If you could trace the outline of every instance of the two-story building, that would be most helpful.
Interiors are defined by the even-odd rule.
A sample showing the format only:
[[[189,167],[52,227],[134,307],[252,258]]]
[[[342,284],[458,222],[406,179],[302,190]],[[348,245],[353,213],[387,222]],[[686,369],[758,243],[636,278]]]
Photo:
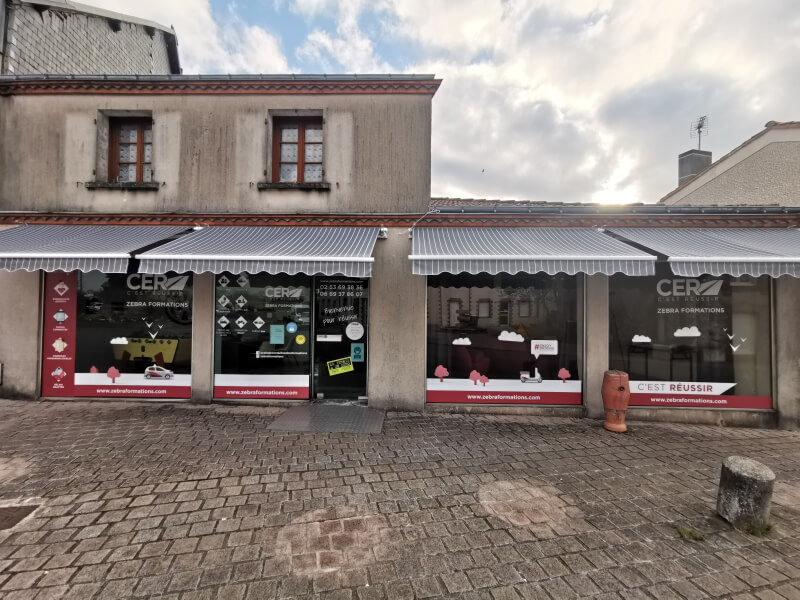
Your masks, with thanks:
[[[4,396],[250,399],[367,398],[380,405],[397,406],[424,393],[424,363],[416,358],[424,350],[425,279],[412,277],[407,248],[409,216],[426,212],[430,196],[431,99],[440,83],[431,76],[73,77],[4,77],[0,83],[0,203],[7,223],[26,223],[3,238],[2,301],[4,342],[0,348]]]
[[[633,417],[701,422],[797,426],[800,416],[796,303],[800,271],[800,209],[773,207],[706,207],[561,205],[430,199],[431,100],[441,82],[430,76],[274,76],[0,77],[0,209],[0,295],[2,396],[29,398],[119,398],[286,403],[359,398],[378,408],[602,416],[601,381],[609,366],[630,372]]]

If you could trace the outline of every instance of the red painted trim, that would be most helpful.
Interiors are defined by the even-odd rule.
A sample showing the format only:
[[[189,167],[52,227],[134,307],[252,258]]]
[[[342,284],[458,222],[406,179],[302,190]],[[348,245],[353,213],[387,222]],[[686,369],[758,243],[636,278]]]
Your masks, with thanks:
[[[419,220],[415,227],[625,227],[763,227],[800,227],[800,215],[774,215],[761,217],[741,216],[720,217],[716,216],[673,216],[621,215],[610,216],[598,215],[575,216],[559,215],[449,215],[427,216],[421,221],[422,214],[395,215],[375,214],[183,214],[58,213],[30,213],[21,211],[0,214],[0,224],[14,225],[19,224],[154,225],[203,226],[318,226],[409,227]]]
[[[723,395],[711,396],[707,395],[675,394],[634,394],[630,396],[629,406],[672,408],[678,408],[733,409],[773,409],[772,398],[767,396],[743,396]]]
[[[214,390],[213,394],[214,398],[237,399],[241,400],[250,398],[269,399],[309,399],[309,387],[269,387],[247,386],[214,386]]]
[[[49,80],[17,80],[0,82],[0,95],[42,95],[65,94],[102,95],[288,95],[365,94],[434,95],[443,80],[437,79],[418,81],[394,81],[390,80],[370,81],[208,81],[201,80],[185,81],[124,81],[102,80]]]
[[[109,386],[99,386],[73,385],[74,392],[71,396],[80,397],[127,398],[168,399],[187,399],[191,398],[191,386],[168,386],[160,387],[156,385],[141,386],[119,385],[115,385],[109,384]],[[108,393],[109,387],[116,387],[114,393]]]
[[[429,403],[448,403],[489,405],[494,404],[520,404],[543,405],[582,405],[582,394],[578,392],[548,392],[488,391],[480,390],[472,391],[450,390],[427,390],[425,400]],[[468,397],[482,395],[486,398],[477,399]]]

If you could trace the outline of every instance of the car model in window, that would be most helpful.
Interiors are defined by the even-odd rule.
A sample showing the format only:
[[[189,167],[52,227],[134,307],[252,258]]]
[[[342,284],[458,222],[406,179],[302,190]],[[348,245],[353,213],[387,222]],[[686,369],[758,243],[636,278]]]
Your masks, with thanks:
[[[157,365],[153,365],[146,368],[144,373],[144,377],[148,379],[153,378],[160,378],[169,379],[173,377],[174,375],[173,371],[169,370]]]

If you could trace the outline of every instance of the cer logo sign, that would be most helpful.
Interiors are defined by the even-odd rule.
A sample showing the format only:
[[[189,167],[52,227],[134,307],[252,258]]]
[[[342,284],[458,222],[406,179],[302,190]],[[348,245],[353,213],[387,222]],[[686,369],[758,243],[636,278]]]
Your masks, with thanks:
[[[181,275],[174,277],[168,277],[162,274],[144,274],[136,273],[127,276],[127,287],[131,290],[155,291],[159,290],[166,291],[183,291],[189,279],[189,275]]]
[[[723,283],[722,279],[703,282],[697,279],[662,279],[657,284],[656,288],[659,295],[663,297],[711,296],[715,296],[719,295]]]

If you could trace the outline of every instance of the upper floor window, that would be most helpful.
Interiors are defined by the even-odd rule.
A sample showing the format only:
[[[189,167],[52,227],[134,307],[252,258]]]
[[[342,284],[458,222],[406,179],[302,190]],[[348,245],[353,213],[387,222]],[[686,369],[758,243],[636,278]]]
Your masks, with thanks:
[[[110,117],[109,122],[109,143],[108,180],[112,182],[129,183],[152,182],[153,169],[152,162],[152,119],[148,117],[122,118]]]
[[[323,181],[323,126],[321,117],[297,117],[293,118],[275,117],[273,124],[273,168],[272,181],[283,183],[318,183]]]

